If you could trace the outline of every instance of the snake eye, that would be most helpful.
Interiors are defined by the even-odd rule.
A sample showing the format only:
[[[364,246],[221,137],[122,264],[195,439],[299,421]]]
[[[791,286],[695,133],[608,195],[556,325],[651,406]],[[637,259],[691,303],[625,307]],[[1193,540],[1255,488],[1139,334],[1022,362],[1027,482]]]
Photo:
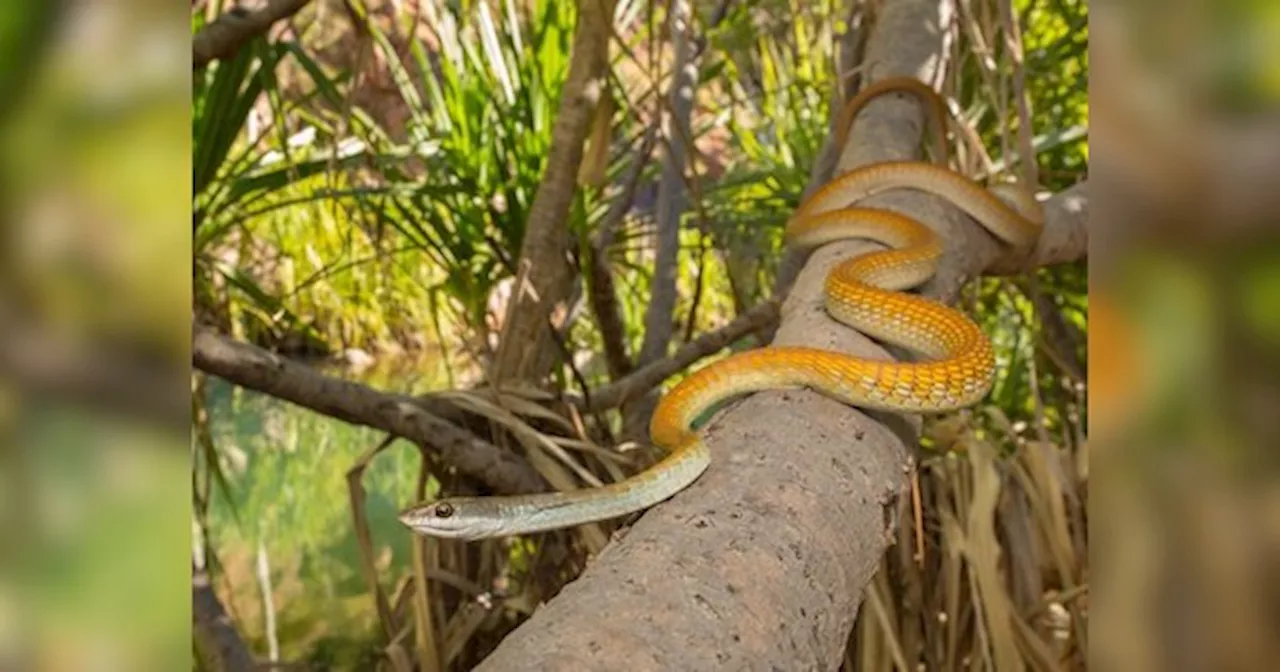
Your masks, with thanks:
[[[434,512],[438,518],[447,518],[453,515],[454,511],[454,507],[448,503],[440,503],[435,507]]]

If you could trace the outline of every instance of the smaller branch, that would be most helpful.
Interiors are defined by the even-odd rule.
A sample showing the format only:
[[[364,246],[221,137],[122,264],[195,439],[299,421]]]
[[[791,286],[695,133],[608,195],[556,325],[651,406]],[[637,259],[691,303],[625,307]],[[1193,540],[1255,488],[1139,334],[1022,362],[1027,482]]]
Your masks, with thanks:
[[[679,267],[679,239],[681,218],[685,205],[684,175],[689,148],[686,144],[699,64],[693,57],[690,37],[692,16],[690,0],[674,0],[670,6],[670,31],[674,61],[669,99],[668,132],[664,134],[667,148],[660,180],[656,217],[656,255],[650,297],[644,319],[645,333],[637,361],[640,367],[661,359],[667,354],[675,327],[674,312],[678,293],[677,282]]]
[[[503,450],[432,412],[441,402],[398,394],[381,392],[362,384],[324,375],[305,365],[291,361],[250,344],[237,341],[202,325],[193,325],[193,362],[198,369],[242,387],[273,396],[334,418],[384,431],[438,451],[442,460],[505,495],[543,490],[542,480],[531,466],[512,452]]]
[[[1079,345],[1083,338],[1078,329],[1063,319],[1063,314],[1046,293],[1041,290],[1034,274],[1026,283],[1020,283],[1019,287],[1024,296],[1030,299],[1041,321],[1042,339],[1042,346],[1049,359],[1055,363],[1068,375],[1077,381],[1086,381],[1085,366],[1078,356]]]
[[[599,226],[590,251],[590,281],[588,289],[591,308],[601,333],[607,367],[613,380],[620,379],[632,371],[633,366],[627,351],[625,337],[625,322],[621,314],[608,252],[614,241],[618,230],[631,208],[647,162],[656,144],[658,127],[655,123],[648,128],[622,183],[622,188],[611,204],[609,210]]]
[[[519,254],[517,282],[507,306],[498,348],[488,378],[496,386],[508,381],[540,382],[555,366],[555,351],[547,319],[560,308],[571,288],[571,273],[565,261],[568,237],[566,228],[593,114],[603,90],[608,63],[608,47],[615,0],[593,0],[581,4],[575,29],[568,71],[560,97],[542,177],[526,218],[525,232]]]
[[[683,340],[687,342],[693,339],[693,334],[696,326],[698,310],[704,294],[707,256],[710,247],[709,242],[710,234],[703,228],[700,238],[700,246],[696,268],[694,294],[691,301],[684,331]]]
[[[1089,223],[1089,185],[1085,180],[1051,197],[1044,203],[1045,225],[1037,244],[1033,248],[1019,252],[1001,246],[1000,253],[986,263],[984,273],[990,275],[1014,275],[1053,265],[1075,262],[1088,257]]]
[[[1033,188],[1039,181],[1038,166],[1033,143],[1031,102],[1026,87],[1026,76],[1023,58],[1023,50],[1020,25],[1012,6],[1012,0],[1000,0],[1001,20],[1008,54],[1012,64],[1012,82],[1018,119],[1018,135],[1019,153],[1027,159],[1022,162],[1022,174],[1023,184]]]
[[[744,336],[776,324],[780,316],[779,303],[771,300],[761,304],[718,330],[707,333],[684,345],[669,357],[647,365],[618,381],[602,388],[592,395],[589,411],[598,412],[618,407],[639,397],[659,385],[668,378],[703,358],[711,355]],[[583,400],[573,400],[572,403],[581,407],[587,403]]]
[[[246,43],[269,30],[272,25],[295,14],[312,1],[310,0],[268,0],[265,6],[255,12],[236,7],[222,14],[199,31],[192,39],[193,70],[201,70],[212,61],[231,57]]]

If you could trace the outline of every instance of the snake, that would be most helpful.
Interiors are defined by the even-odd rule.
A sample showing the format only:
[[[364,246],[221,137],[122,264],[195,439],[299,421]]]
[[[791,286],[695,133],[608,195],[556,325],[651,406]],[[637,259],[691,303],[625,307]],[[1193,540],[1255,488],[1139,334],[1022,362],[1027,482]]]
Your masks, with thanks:
[[[887,247],[842,260],[826,275],[823,293],[826,311],[833,319],[874,339],[903,347],[918,355],[909,361],[881,361],[805,346],[770,346],[734,353],[692,372],[661,397],[649,425],[650,440],[667,452],[659,462],[633,476],[598,487],[558,492],[442,498],[413,506],[400,513],[400,522],[419,535],[471,541],[552,531],[616,518],[658,505],[693,484],[710,467],[711,453],[693,426],[702,413],[729,399],[769,390],[807,388],[854,407],[898,413],[931,414],[951,412],[974,405],[988,395],[996,372],[993,345],[974,321],[943,302],[908,292],[933,278],[944,252],[941,239],[925,224],[892,210],[854,206],[859,201],[892,190],[904,189],[930,193],[952,203],[1004,243],[1020,249],[1035,244],[1043,226],[1043,209],[1028,189],[1003,182],[987,188],[947,167],[944,104],[934,89],[912,77],[889,77],[864,87],[845,104],[837,118],[836,147],[841,147],[858,110],[874,97],[896,90],[917,96],[933,129],[935,163],[909,160],[887,161],[864,165],[839,175],[804,198],[785,223],[784,244],[806,253],[826,244],[847,239],[866,239]]]

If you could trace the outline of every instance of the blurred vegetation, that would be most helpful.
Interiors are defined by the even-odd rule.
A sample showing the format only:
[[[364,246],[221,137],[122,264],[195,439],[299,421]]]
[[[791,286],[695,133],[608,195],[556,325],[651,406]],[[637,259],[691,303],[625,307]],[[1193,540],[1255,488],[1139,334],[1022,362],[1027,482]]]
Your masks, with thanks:
[[[201,319],[245,340],[293,355],[320,355],[384,389],[420,394],[465,387],[477,379],[500,324],[528,209],[541,178],[559,94],[567,72],[575,16],[571,2],[422,2],[416,15],[370,0],[340,12],[338,3],[316,2],[283,29],[196,74],[192,103],[194,308]],[[429,627],[446,669],[466,669],[578,569],[592,542],[584,532],[556,533],[542,544],[481,544],[465,549],[412,543],[390,514],[428,489],[466,486],[455,476],[433,472],[400,442],[375,452],[379,437],[209,381],[202,386],[196,482],[201,547],[225,604],[260,657],[278,640],[282,660],[344,666],[422,655],[406,632]],[[963,302],[997,344],[1001,373],[987,406],[929,423],[920,478],[923,530],[907,514],[850,640],[846,669],[915,669],[914,655],[930,670],[1019,657],[1036,669],[1082,668],[1087,610],[1085,403],[1087,272],[1078,263],[1019,278],[975,282]],[[719,326],[768,297],[784,221],[799,199],[828,130],[838,42],[849,28],[841,2],[738,1],[711,27],[712,5],[698,4],[698,34],[706,36],[693,127],[697,156],[684,229],[677,315],[682,339]],[[1021,31],[1041,187],[1058,192],[1083,178],[1087,168],[1087,13],[1082,0],[1019,0],[1013,4]],[[619,2],[609,92],[615,102],[603,185],[580,188],[566,226],[580,253],[601,223],[668,82],[670,57],[663,3]],[[962,166],[1016,175],[1015,61],[1003,36],[998,2],[962,2],[954,67],[945,89],[990,160],[961,151]],[[631,351],[638,345],[653,256],[649,243],[658,162],[651,161],[610,254]],[[613,419],[592,419],[586,438],[550,424],[527,403],[484,430],[586,445],[572,457],[603,480],[619,476],[619,460],[607,455]],[[566,349],[588,385],[607,383],[597,328],[585,310],[566,335]],[[346,472],[364,463],[362,506],[349,510]],[[410,605],[430,573],[429,616]],[[361,550],[352,514],[373,531],[373,546]],[[471,400],[472,417],[493,420],[500,413]],[[273,632],[264,617],[263,589],[272,592]],[[375,558],[373,574],[361,569],[361,552]],[[255,566],[269,558],[265,589]],[[365,351],[377,365],[363,371]]]

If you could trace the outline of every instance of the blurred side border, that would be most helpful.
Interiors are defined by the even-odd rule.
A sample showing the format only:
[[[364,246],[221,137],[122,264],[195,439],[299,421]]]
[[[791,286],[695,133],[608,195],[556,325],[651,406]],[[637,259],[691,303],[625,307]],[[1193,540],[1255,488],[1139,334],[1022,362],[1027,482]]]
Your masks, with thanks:
[[[0,451],[0,536],[0,669],[181,669],[191,664],[190,369],[190,240],[185,222],[190,216],[190,150],[191,20],[188,6],[170,3],[112,0],[101,2],[3,3],[0,8]]]

